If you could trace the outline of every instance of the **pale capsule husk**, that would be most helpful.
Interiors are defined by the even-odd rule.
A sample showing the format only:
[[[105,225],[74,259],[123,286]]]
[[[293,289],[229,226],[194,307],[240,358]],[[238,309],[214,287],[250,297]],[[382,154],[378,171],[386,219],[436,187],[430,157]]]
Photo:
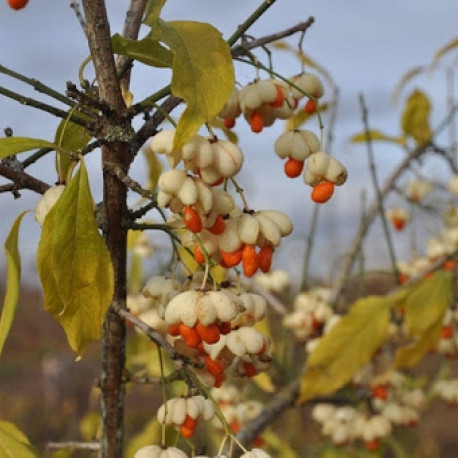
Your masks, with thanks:
[[[243,309],[243,304],[239,298],[235,295],[231,293],[224,291],[212,291],[207,293],[214,306],[216,313],[217,318],[222,322],[229,322],[233,320]]]
[[[261,213],[255,213],[255,218],[259,221],[260,227],[260,233],[264,236],[266,240],[274,246],[277,247],[281,242],[282,237],[280,229],[278,225],[271,219],[265,215]]]
[[[281,158],[286,158],[288,157],[293,158],[299,161],[303,161],[308,158],[311,154],[316,153],[320,147],[320,142],[317,136],[312,132],[308,130],[295,130],[291,131],[285,132],[279,136],[275,142],[274,147],[276,154]]]
[[[226,227],[225,231],[221,234],[220,241],[220,249],[226,252],[230,253],[235,251],[241,247],[242,243],[239,236],[238,229],[239,222],[238,218],[229,218],[226,222]]]
[[[201,168],[199,172],[201,177],[204,182],[210,185],[212,185],[217,182],[222,178],[222,176],[218,169],[215,167],[213,163],[210,166]]]
[[[152,137],[150,144],[150,148],[154,153],[163,154],[170,154],[173,149],[173,145],[175,133],[175,130],[162,130]]]
[[[238,329],[239,338],[245,347],[246,350],[245,353],[256,354],[260,353],[266,345],[265,337],[252,327],[245,326]]]
[[[292,87],[291,91],[294,98],[299,99],[305,96],[310,97],[321,98],[324,94],[324,87],[320,79],[315,75],[311,73],[303,73],[291,77],[290,80],[293,84],[303,91],[300,91],[294,87]]]
[[[241,113],[239,101],[239,91],[236,87],[234,90],[223,108],[217,116],[223,119],[230,118],[236,119]]]
[[[213,161],[213,152],[211,144],[208,139],[199,135],[195,135],[193,138],[183,145],[182,150],[182,156],[186,169],[196,170],[196,169],[210,166]]]
[[[262,210],[256,213],[259,215],[262,215],[267,217],[273,221],[277,225],[280,230],[282,237],[288,236],[293,230],[293,224],[290,218],[284,213],[280,211],[276,210]]]
[[[315,186],[321,182],[325,180],[325,176],[328,166],[330,157],[326,152],[320,151],[311,155],[308,160],[305,166],[303,174],[303,179],[305,183],[311,186]]]
[[[235,207],[235,203],[233,197],[227,192],[222,189],[212,187],[212,200],[213,204],[212,207],[212,211],[216,214],[226,215],[232,212]]]
[[[206,215],[212,210],[213,204],[213,194],[211,188],[203,180],[199,179],[194,180],[196,186],[197,192],[196,209],[200,215]]]
[[[159,190],[165,193],[173,195],[177,195],[179,191],[185,182],[188,177],[185,171],[173,169],[163,172],[158,179],[158,186]]]
[[[163,451],[162,447],[161,447],[157,445],[148,445],[141,448],[135,453],[134,458],[161,458],[162,452]]]
[[[258,238],[260,228],[260,224],[256,217],[249,213],[243,213],[239,219],[238,230],[238,234],[241,241],[246,244],[253,245],[255,244]]]
[[[147,282],[143,288],[142,294],[147,297],[157,298],[161,298],[165,296],[169,298],[179,292],[180,288],[180,284],[176,280],[167,278],[163,276],[152,276]]]
[[[250,451],[247,452],[242,455],[241,454],[241,458],[271,458],[271,455],[270,455],[261,449],[255,448]]]
[[[329,157],[329,161],[324,177],[326,180],[334,183],[339,186],[345,183],[348,177],[348,173],[347,170],[343,164],[333,157]]]
[[[200,414],[200,405],[193,395],[192,397],[188,397],[185,399],[186,405],[186,410],[187,416],[188,416],[194,419],[194,420],[198,418]]]
[[[238,146],[229,141],[223,140],[219,140],[212,144],[213,150],[213,166],[220,174],[222,176],[226,178],[232,177],[239,172],[243,164],[244,158],[242,153]]]
[[[48,188],[46,191],[37,203],[34,216],[39,225],[42,226],[46,216],[51,209],[55,204],[65,189],[65,185],[58,185]]]
[[[226,345],[229,350],[236,356],[240,357],[247,353],[245,342],[241,339],[240,335],[239,330],[234,330],[226,335]]]
[[[168,447],[162,451],[160,458],[188,458],[188,455],[181,450],[175,447]]]
[[[201,295],[197,302],[197,317],[199,321],[202,325],[207,326],[214,323],[217,319],[216,309],[213,303],[213,297],[208,293]]]
[[[184,205],[193,205],[196,203],[198,195],[197,192],[197,187],[195,182],[193,178],[188,176],[184,181],[177,193],[177,196],[181,201]]]
[[[293,97],[292,94],[288,94],[280,107],[274,108],[272,109],[272,113],[275,118],[278,119],[284,120],[288,119],[292,117],[294,113],[295,102]]]
[[[185,291],[174,297],[167,305],[165,312],[165,320],[169,325],[178,324],[182,321],[186,326],[193,327],[197,320],[197,301],[199,300],[201,292],[196,291]]]
[[[258,294],[245,292],[239,295],[239,297],[242,302],[244,306],[245,310],[236,317],[231,323],[233,327],[242,326],[250,326],[257,322],[261,320],[265,317],[267,308],[267,303],[266,299]]]

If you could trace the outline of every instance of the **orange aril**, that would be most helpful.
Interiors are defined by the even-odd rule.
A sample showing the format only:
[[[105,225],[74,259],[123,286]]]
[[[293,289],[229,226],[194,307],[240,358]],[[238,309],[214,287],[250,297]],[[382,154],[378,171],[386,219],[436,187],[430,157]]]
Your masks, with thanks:
[[[312,193],[311,194],[311,198],[314,202],[319,203],[324,203],[328,201],[332,197],[334,190],[334,182],[324,181],[313,187]]]
[[[268,104],[269,106],[273,108],[277,108],[281,107],[284,101],[284,95],[283,91],[279,85],[275,85],[276,90],[277,92],[275,101],[272,102]]]
[[[191,438],[193,436],[197,423],[196,419],[193,418],[188,415],[186,415],[186,417],[180,428],[181,435],[187,438]]]
[[[200,246],[199,245],[195,245],[194,250],[194,259],[200,264],[206,263],[205,262],[205,256]]]
[[[315,113],[316,109],[316,105],[314,101],[310,99],[305,103],[304,110],[307,114],[311,114]]]
[[[195,326],[196,331],[200,338],[205,342],[209,344],[213,344],[219,341],[220,337],[220,330],[218,326],[214,324],[205,326],[198,322]]]
[[[304,161],[300,161],[293,158],[290,158],[285,162],[284,167],[284,171],[287,176],[291,178],[294,178],[299,176],[302,172],[304,165]]]
[[[245,276],[250,277],[254,275],[259,268],[259,264],[258,255],[255,250],[254,246],[250,245],[246,245],[242,251],[242,255],[243,271]]]
[[[183,211],[183,217],[185,226],[193,233],[199,233],[202,229],[202,221],[200,216],[198,212],[194,208],[190,206],[186,206]]]
[[[235,118],[225,118],[223,121],[223,125],[228,129],[230,129],[234,127],[236,123],[236,122]]]
[[[184,324],[185,323],[180,323],[179,326],[180,334],[183,338],[185,341],[186,345],[192,348],[196,348],[201,341],[201,339],[197,333],[194,327],[189,327]]]
[[[220,249],[220,254],[223,261],[226,267],[231,268],[229,267],[234,267],[240,263],[242,259],[242,254],[244,246],[243,244],[241,247],[233,252],[228,252],[221,250]]]
[[[224,232],[226,225],[222,215],[218,215],[215,220],[214,224],[209,228],[208,229],[209,232],[213,234],[218,235]]]
[[[273,249],[270,245],[266,245],[261,248],[261,249],[258,254],[258,262],[260,270],[264,273],[265,273],[269,272],[271,267],[273,254]]]
[[[250,124],[252,132],[257,133],[261,132],[263,129],[264,125],[264,121],[262,115],[258,112],[254,112],[251,117],[250,120]]]

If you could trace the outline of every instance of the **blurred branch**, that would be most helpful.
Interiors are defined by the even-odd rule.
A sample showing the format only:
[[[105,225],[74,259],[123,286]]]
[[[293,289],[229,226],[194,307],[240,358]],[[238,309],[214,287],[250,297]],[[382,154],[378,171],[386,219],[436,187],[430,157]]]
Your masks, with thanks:
[[[81,27],[85,36],[87,37],[87,26],[83,16],[81,12],[79,3],[75,0],[71,0],[70,5],[71,8],[73,9],[77,19],[80,24]]]
[[[344,258],[336,279],[334,283],[330,302],[334,305],[336,305],[346,280],[352,269],[363,240],[369,228],[379,211],[378,201],[376,200],[367,212],[365,220],[360,225],[351,245]],[[387,179],[384,186],[380,191],[382,199],[391,191],[393,190],[397,181],[400,177],[410,166],[411,162],[421,157],[427,150],[431,148],[431,144],[420,145],[409,153]],[[447,115],[439,124],[434,131],[433,138],[435,138],[454,118],[455,113],[458,109],[458,102]]]
[[[362,118],[366,140],[367,152],[369,160],[369,166],[377,201],[377,207],[381,220],[387,244],[393,273],[398,280],[398,272],[393,244],[386,217],[384,205],[384,197],[381,192],[376,171],[375,159],[372,144],[368,119],[368,112],[364,97],[361,93],[359,97],[362,116]]]
[[[6,164],[2,162],[0,165],[0,175],[10,180],[21,189],[29,189],[36,192],[43,195],[50,186],[46,183],[22,171],[16,170],[12,168]]]
[[[47,443],[46,448],[49,450],[61,450],[65,449],[74,450],[79,450],[98,451],[100,448],[100,442],[85,442],[69,441],[67,442],[51,442]]]

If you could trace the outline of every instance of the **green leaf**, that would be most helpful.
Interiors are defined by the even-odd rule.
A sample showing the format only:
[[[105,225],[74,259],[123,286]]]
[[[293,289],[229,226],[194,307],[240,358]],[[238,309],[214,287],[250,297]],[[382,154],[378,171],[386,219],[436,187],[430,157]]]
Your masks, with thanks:
[[[173,53],[161,45],[158,41],[148,37],[138,41],[127,39],[116,33],[112,38],[112,45],[114,53],[117,54],[124,55],[150,66],[159,67],[172,67],[173,63]]]
[[[23,137],[7,137],[3,138],[0,138],[0,159],[23,152],[29,151],[34,149],[45,148],[57,149],[57,145],[54,144],[45,140]]]
[[[431,107],[428,97],[421,90],[414,90],[410,96],[408,97],[401,121],[402,130],[406,136],[410,136],[420,145],[429,142],[432,136],[432,131],[429,124],[429,115]]]
[[[300,394],[297,403],[301,404],[319,395],[326,395],[334,392],[344,386],[371,358],[379,348],[386,337],[389,321],[390,300],[386,298],[377,296],[372,296],[358,300],[352,307],[348,314],[344,316],[328,333],[323,336],[315,350],[309,355],[306,368],[301,381]]]
[[[399,137],[387,135],[380,131],[375,129],[373,129],[368,132],[369,136],[364,132],[356,134],[351,137],[351,141],[355,143],[368,142],[368,136],[371,141],[382,141],[396,143],[401,145],[405,145],[405,137]]]
[[[146,17],[144,21],[145,24],[151,26],[149,27],[153,27],[158,19],[161,11],[166,1],[167,0],[149,0],[146,9]]]
[[[66,333],[70,346],[80,355],[90,341],[99,340],[102,334],[102,325],[105,313],[111,301],[113,293],[113,270],[110,255],[102,237],[99,233],[94,213],[94,205],[90,191],[86,168],[82,160],[79,169],[54,206],[47,215],[44,222],[37,254],[37,266],[44,293],[44,305],[46,310],[60,322]]]
[[[442,270],[436,272],[432,277],[422,280],[418,284],[411,287],[410,291],[399,305],[404,311],[404,321],[408,338],[413,341],[406,346],[399,349],[396,354],[396,367],[412,367],[428,352],[435,346],[440,338],[442,325],[442,319],[452,299],[453,287],[453,274],[448,271]]]
[[[160,40],[170,48],[174,54],[171,90],[174,95],[185,100],[187,105],[178,122],[177,130],[174,139],[174,146],[177,150],[196,133],[203,123],[212,121],[215,116],[219,113],[232,93],[235,83],[234,70],[230,48],[219,31],[209,24],[190,21],[174,21],[170,22],[158,21],[157,24]]]
[[[23,432],[18,429],[14,424],[4,421],[0,421],[0,458],[36,458],[40,456],[38,452],[30,443],[30,442]]]
[[[77,152],[87,145],[92,137],[83,126],[74,123],[68,120],[62,120],[57,129],[55,136],[55,144],[64,150],[67,151]],[[59,177],[59,182],[63,184],[67,183],[71,178],[71,174],[76,162],[69,157],[69,155],[62,151],[57,151],[56,160],[56,166]]]
[[[9,234],[4,245],[6,256],[6,292],[0,320],[0,356],[13,321],[18,302],[20,286],[21,270],[21,261],[20,254],[18,250],[18,236],[20,224],[27,211],[23,211],[14,222]]]

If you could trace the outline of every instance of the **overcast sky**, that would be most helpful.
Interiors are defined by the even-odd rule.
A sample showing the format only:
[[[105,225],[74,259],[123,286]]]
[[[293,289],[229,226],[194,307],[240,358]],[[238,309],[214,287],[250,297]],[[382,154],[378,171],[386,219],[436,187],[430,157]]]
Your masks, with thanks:
[[[340,101],[333,152],[349,169],[349,180],[321,210],[320,234],[326,236],[318,239],[313,265],[321,273],[328,273],[328,268],[344,250],[357,227],[360,211],[359,202],[361,191],[369,186],[365,148],[348,142],[351,135],[362,130],[358,94],[363,92],[368,106],[371,126],[395,135],[399,133],[399,115],[401,107],[390,104],[391,92],[404,73],[415,66],[429,63],[437,50],[457,36],[458,4],[457,0],[387,0],[380,2],[361,0],[344,1],[332,0],[279,0],[248,32],[257,37],[288,28],[313,15],[316,22],[306,35],[304,51],[329,71],[339,87]],[[11,11],[4,0],[0,4],[0,63],[63,91],[67,80],[76,82],[78,67],[88,52],[80,27],[67,0],[31,0],[23,11]],[[284,126],[278,124],[258,136],[252,135],[245,126],[239,127],[241,148],[245,151],[247,172],[241,175],[250,204],[256,208],[278,208],[287,212],[294,220],[297,231],[283,250],[282,262],[295,257],[295,267],[302,251],[311,213],[310,191],[300,179],[288,180],[283,176],[281,161],[274,155],[272,145]],[[212,22],[227,38],[260,2],[252,0],[169,0],[163,12],[164,19],[184,19]],[[12,127],[15,135],[52,139],[58,120],[0,96],[0,128]],[[406,87],[403,96],[419,84],[433,96],[433,125],[444,116],[445,78],[439,71],[432,75],[421,77]],[[22,200],[16,201],[9,195],[1,195],[0,239],[4,239],[16,215],[24,208],[33,208],[37,200],[36,196],[24,191]],[[21,238],[24,256],[24,267],[28,277],[33,279],[34,254],[39,232],[31,216],[25,218]],[[161,86],[165,79],[157,78],[153,70],[143,69],[134,77],[132,89],[137,100]],[[380,176],[385,177],[404,153],[383,146],[376,148]],[[107,0],[113,33],[121,31],[126,2]],[[289,54],[274,55],[275,68],[286,75],[297,73],[301,67]],[[46,182],[53,183],[56,179],[51,160],[46,165],[29,169]],[[40,97],[25,86],[0,74],[0,85],[16,91],[26,90],[28,95]],[[237,79],[244,84],[254,77],[252,68],[238,69]],[[371,261],[376,268],[386,262],[383,243],[379,243],[380,252]],[[140,180],[144,164],[139,157],[131,168]],[[93,186],[95,195],[101,191],[94,176]],[[400,235],[402,244],[408,245],[408,234]],[[87,163],[97,165],[99,159],[95,157]],[[310,123],[309,128],[317,130],[317,126]],[[0,254],[0,268],[5,261]],[[295,44],[298,39],[294,38],[288,42]],[[442,173],[435,167],[432,173]]]

